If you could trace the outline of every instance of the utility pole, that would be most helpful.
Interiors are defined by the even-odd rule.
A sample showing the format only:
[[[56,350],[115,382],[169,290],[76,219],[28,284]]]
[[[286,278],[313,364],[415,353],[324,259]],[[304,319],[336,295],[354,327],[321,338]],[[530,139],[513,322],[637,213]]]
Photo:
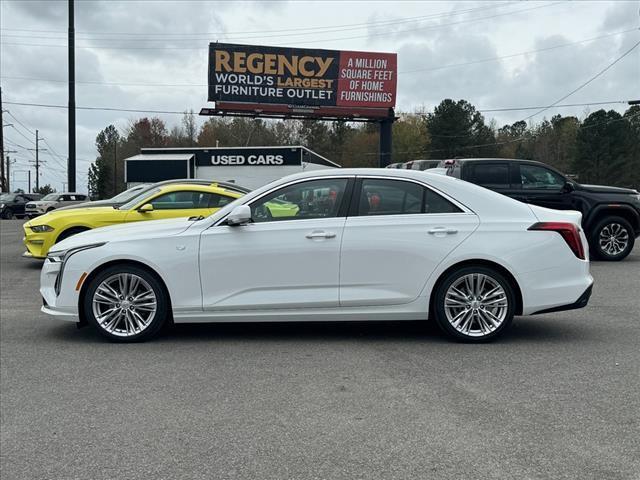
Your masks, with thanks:
[[[69,154],[68,163],[68,183],[69,191],[76,191],[76,129],[75,106],[75,40],[74,17],[74,0],[68,0],[68,5],[69,9],[68,16],[68,72],[69,90],[68,113],[68,150]]]
[[[29,168],[28,173],[28,189],[27,193],[31,193],[31,171]]]
[[[44,139],[39,137],[39,131],[37,128],[35,131],[36,138],[35,141],[36,149],[28,149],[32,151],[35,150],[35,180],[36,190],[39,190],[39,167],[40,169],[39,152],[41,151],[45,151],[48,149],[39,149],[39,141]]]
[[[117,146],[118,140],[116,139],[118,138],[114,139],[114,151],[113,162],[114,176],[113,195],[114,197],[117,193]]]
[[[2,97],[2,90],[0,86],[0,191],[2,191],[5,185],[5,181],[4,156],[5,155],[4,150],[4,140],[3,131],[4,125],[3,120]]]
[[[10,185],[10,169],[11,161],[9,156],[8,153],[17,153],[17,151],[5,151],[6,155],[6,176],[5,180],[6,182],[7,192],[9,193],[11,192]]]

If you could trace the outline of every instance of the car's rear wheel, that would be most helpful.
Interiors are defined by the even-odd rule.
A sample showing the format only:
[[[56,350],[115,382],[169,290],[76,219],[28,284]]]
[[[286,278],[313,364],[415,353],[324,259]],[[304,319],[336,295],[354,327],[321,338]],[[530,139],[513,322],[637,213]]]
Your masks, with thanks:
[[[592,251],[595,257],[607,261],[618,261],[627,257],[633,248],[635,239],[633,227],[625,218],[615,217],[608,217],[599,222],[593,230],[590,241]]]
[[[516,298],[512,284],[501,273],[494,269],[479,265],[459,268],[446,275],[438,285],[434,293],[433,309],[437,323],[444,332],[456,339],[469,342],[484,342],[495,338],[511,325],[515,311]]]
[[[167,319],[169,312],[169,303],[162,283],[155,275],[141,268],[131,265],[115,265],[104,270],[91,280],[86,290],[83,300],[83,306],[87,321],[96,327],[100,334],[114,342],[136,342],[146,340],[157,334]]]

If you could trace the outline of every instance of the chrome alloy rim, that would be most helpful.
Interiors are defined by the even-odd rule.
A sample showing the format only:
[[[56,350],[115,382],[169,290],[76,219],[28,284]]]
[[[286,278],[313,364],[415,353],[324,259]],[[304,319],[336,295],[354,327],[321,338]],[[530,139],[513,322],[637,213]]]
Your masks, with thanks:
[[[100,327],[111,334],[122,337],[128,337],[138,334],[147,328],[154,318],[157,310],[157,301],[156,296],[152,288],[143,278],[131,273],[120,273],[109,277],[99,284],[93,296],[92,303],[93,314]]]
[[[497,281],[488,275],[477,273],[465,275],[454,281],[447,291],[445,297],[445,314],[452,327],[462,334],[473,337],[482,337],[496,330],[504,321],[507,315],[508,307],[508,299],[505,291]]]
[[[602,228],[599,235],[599,243],[601,250],[609,255],[614,256],[620,254],[627,248],[629,241],[629,233],[625,227],[617,223],[611,223]]]

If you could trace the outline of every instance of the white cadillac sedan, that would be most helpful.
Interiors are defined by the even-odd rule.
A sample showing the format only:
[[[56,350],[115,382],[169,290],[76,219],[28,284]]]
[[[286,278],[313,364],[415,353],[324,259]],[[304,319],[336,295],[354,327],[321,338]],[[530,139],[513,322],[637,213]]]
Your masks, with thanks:
[[[91,325],[110,340],[129,342],[151,338],[166,322],[320,321],[434,319],[444,332],[456,339],[474,342],[491,340],[506,330],[515,315],[528,315],[585,307],[591,293],[593,280],[589,272],[587,241],[580,227],[581,214],[573,211],[557,211],[525,204],[478,186],[454,178],[420,171],[384,169],[337,169],[292,175],[245,195],[211,216],[135,223],[101,228],[78,234],[57,244],[44,263],[41,276],[42,311],[61,318]]]

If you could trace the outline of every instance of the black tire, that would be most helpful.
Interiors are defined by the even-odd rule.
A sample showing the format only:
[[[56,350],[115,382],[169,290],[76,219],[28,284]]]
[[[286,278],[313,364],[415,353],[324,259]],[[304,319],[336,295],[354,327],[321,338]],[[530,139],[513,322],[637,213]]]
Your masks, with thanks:
[[[443,332],[449,336],[459,341],[471,343],[479,343],[491,341],[501,335],[511,324],[515,313],[516,303],[516,297],[513,285],[505,276],[495,269],[480,265],[469,265],[451,271],[440,281],[433,293],[432,311],[435,317],[436,322]],[[506,305],[504,309],[504,317],[497,326],[484,320],[491,313],[495,313],[497,308],[505,302],[501,302],[495,306],[484,306],[483,302],[476,302],[475,299],[483,296],[475,297],[473,305],[456,307],[463,316],[462,320],[466,319],[467,315],[471,315],[469,333],[464,333],[455,327],[447,316],[445,308],[445,301],[447,293],[452,286],[468,275],[475,275],[477,280],[477,274],[483,275],[502,288]],[[470,331],[474,323],[479,327],[482,321],[485,325],[489,325],[485,332],[482,328],[480,334]],[[493,297],[488,303],[495,303],[498,297]],[[484,294],[490,293],[491,289],[483,290]],[[501,300],[503,295],[498,296]],[[487,288],[492,285],[488,283]],[[485,278],[485,283],[489,281]]]
[[[633,249],[635,241],[635,234],[632,226],[629,221],[622,217],[612,216],[603,219],[596,224],[589,237],[590,250],[594,258],[606,261],[620,261],[627,257]],[[616,253],[611,251],[607,251],[607,242],[601,243],[601,235],[606,238],[608,233],[614,231],[621,232],[618,227],[626,232],[626,246],[620,251]],[[620,243],[615,244],[620,246]]]
[[[91,325],[103,336],[113,342],[122,343],[131,343],[145,341],[157,335],[170,316],[170,304],[166,290],[162,282],[157,276],[138,266],[122,264],[107,268],[91,279],[84,292],[82,302],[85,319]],[[144,280],[152,289],[156,299],[156,308],[155,313],[147,326],[139,332],[127,336],[117,335],[106,330],[96,319],[93,308],[93,299],[97,289],[104,281],[116,275],[124,273],[134,275]]]
[[[0,217],[3,219],[13,219],[14,215],[12,210],[10,208],[6,208],[1,214]]]
[[[57,238],[55,243],[57,243],[76,234],[89,230],[91,230],[89,228],[77,227],[75,228],[71,228],[60,233],[60,234]]]

